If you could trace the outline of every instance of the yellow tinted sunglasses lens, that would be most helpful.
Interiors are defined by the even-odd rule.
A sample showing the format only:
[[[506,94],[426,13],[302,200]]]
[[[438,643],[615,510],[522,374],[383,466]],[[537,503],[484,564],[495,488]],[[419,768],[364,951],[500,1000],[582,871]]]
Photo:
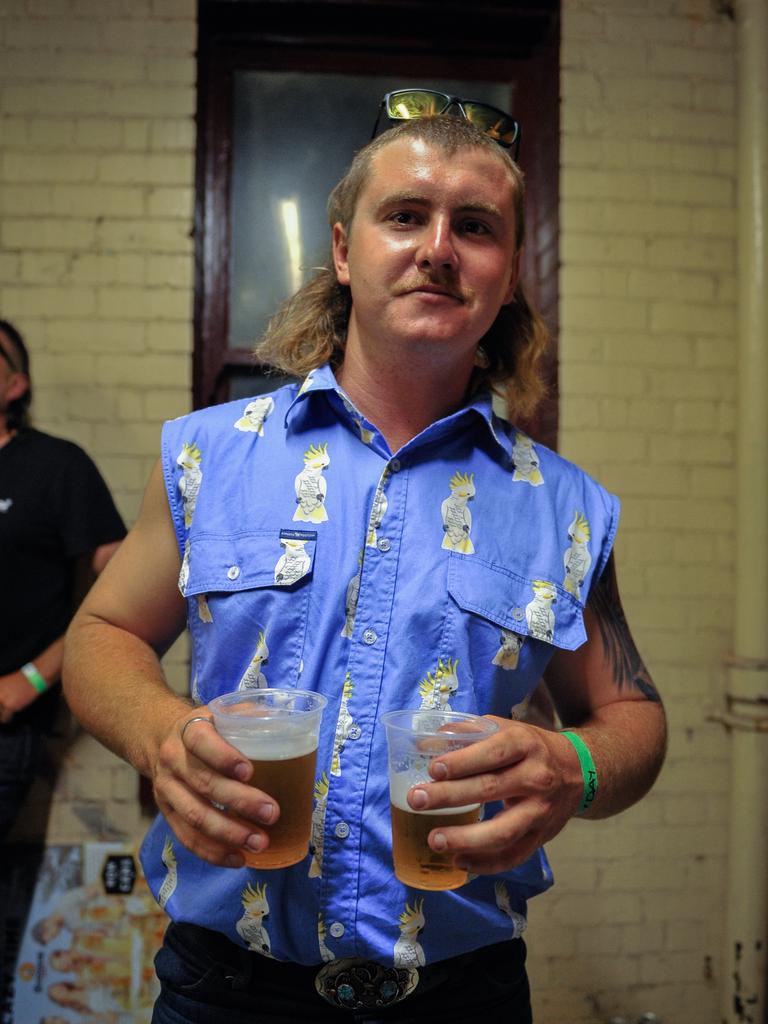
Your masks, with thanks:
[[[483,104],[469,103],[463,101],[462,105],[466,113],[467,119],[495,140],[505,146],[510,147],[514,144],[517,134],[517,124],[513,119],[501,112]]]
[[[410,119],[438,114],[445,106],[445,98],[439,94],[418,90],[405,90],[389,94],[387,105],[387,116],[391,119]]]

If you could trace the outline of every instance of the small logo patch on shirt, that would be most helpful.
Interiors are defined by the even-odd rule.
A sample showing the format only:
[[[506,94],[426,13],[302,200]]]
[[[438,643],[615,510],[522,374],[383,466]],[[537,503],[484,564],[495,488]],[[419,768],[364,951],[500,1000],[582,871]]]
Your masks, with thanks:
[[[307,531],[288,529],[281,529],[280,534],[280,540],[313,541],[317,540],[317,531]]]

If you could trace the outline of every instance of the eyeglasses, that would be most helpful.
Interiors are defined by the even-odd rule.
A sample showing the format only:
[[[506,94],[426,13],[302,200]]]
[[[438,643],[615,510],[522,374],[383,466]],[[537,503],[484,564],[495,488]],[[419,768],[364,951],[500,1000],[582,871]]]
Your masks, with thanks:
[[[487,104],[454,96],[430,89],[400,89],[386,94],[381,102],[371,138],[376,136],[383,114],[390,121],[395,122],[428,116],[446,114],[464,118],[504,147],[512,150],[513,159],[517,161],[520,147],[521,129],[519,122],[507,113]]]

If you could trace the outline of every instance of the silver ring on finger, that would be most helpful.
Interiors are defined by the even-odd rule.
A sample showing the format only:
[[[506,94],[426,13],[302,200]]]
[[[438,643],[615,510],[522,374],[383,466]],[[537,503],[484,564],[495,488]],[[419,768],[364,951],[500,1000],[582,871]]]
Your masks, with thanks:
[[[190,718],[185,722],[180,732],[180,736],[183,742],[185,732],[189,725],[195,722],[204,721],[214,725],[213,717],[198,715]]]

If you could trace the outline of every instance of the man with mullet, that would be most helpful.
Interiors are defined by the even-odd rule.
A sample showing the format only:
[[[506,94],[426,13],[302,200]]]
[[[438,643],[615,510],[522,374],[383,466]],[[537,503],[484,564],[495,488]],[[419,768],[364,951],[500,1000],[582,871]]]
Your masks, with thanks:
[[[594,820],[616,814],[646,794],[660,768],[665,748],[664,711],[621,613],[612,553],[619,502],[582,471],[529,437],[514,422],[533,410],[543,391],[537,372],[547,337],[520,284],[524,182],[502,138],[513,120],[498,110],[482,125],[482,106],[446,97],[446,113],[403,120],[363,148],[329,199],[332,260],[275,316],[258,355],[300,380],[267,396],[206,409],[168,423],[137,525],[88,598],[69,633],[65,678],[70,705],[88,729],[152,780],[160,813],[143,844],[143,869],[172,919],[156,965],[162,988],[154,1024],[354,1021],[530,1022],[531,1014],[523,938],[527,901],[553,884],[543,846],[578,815]],[[266,871],[244,867],[243,850],[264,850],[280,808],[272,795],[248,786],[252,766],[217,734],[206,706],[216,696],[258,677],[258,685],[318,690],[328,701],[318,752],[312,846],[306,859],[290,868]],[[407,793],[413,811],[485,803],[481,822],[431,830],[429,844],[469,872],[469,882],[453,892],[418,892],[398,882],[392,870],[386,742],[379,718],[387,710],[435,706],[422,681],[449,675],[451,708],[495,717],[500,730],[482,742],[431,761],[431,781]],[[166,686],[158,658],[187,623],[192,637],[191,705]],[[559,716],[558,728],[537,727],[520,712],[543,676]],[[301,542],[296,572],[273,572],[289,541]],[[493,410],[493,390],[507,401],[508,419]]]

